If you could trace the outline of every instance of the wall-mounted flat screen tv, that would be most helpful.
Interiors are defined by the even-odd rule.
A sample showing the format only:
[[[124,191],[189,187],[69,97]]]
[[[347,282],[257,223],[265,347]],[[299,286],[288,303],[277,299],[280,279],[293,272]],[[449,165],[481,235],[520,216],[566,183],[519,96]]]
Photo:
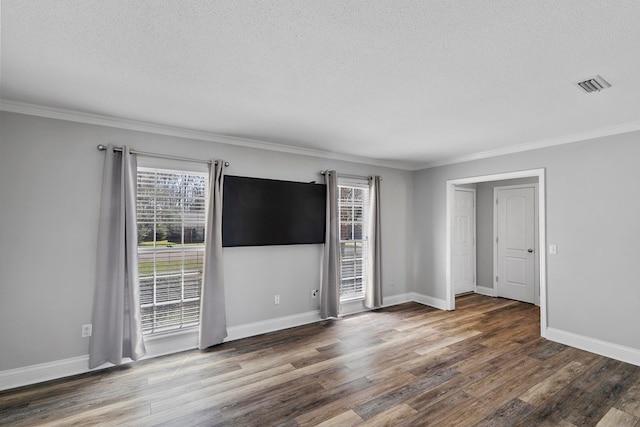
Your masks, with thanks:
[[[226,175],[224,179],[223,192],[223,218],[222,233],[223,247],[303,244],[311,244],[324,243],[325,235],[325,221],[326,185]]]

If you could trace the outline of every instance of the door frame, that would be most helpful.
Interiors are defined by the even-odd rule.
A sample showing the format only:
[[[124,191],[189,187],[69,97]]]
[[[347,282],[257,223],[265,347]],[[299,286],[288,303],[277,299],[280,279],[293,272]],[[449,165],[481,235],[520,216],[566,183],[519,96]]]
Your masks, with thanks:
[[[477,233],[477,217],[476,206],[477,192],[475,188],[465,187],[460,186],[456,185],[454,188],[454,202],[455,200],[455,191],[461,191],[468,192],[473,194],[473,244],[474,248],[476,247]],[[473,292],[476,292],[477,284],[477,256],[475,250],[474,251],[472,259],[473,281]],[[451,211],[451,215],[453,215],[453,208]],[[455,294],[455,285],[454,287],[454,296]],[[451,249],[453,251],[453,244]],[[453,263],[452,266],[453,269]],[[453,279],[453,273],[452,276]]]
[[[455,296],[452,284],[451,255],[452,246],[451,241],[452,214],[454,195],[454,189],[456,185],[477,183],[529,177],[538,177],[538,246],[545,249],[538,251],[539,261],[540,305],[540,316],[541,336],[546,337],[548,321],[547,316],[546,249],[546,184],[545,180],[546,168],[524,170],[454,179],[450,179],[446,181],[445,195],[446,199],[445,208],[445,291],[446,298],[445,303],[445,310],[455,310]]]
[[[497,186],[493,188],[493,201],[497,200],[498,191],[503,190],[529,188],[534,188],[534,253],[539,254],[539,224],[539,213],[537,209],[539,196],[538,193],[538,183],[531,183],[529,184],[521,184],[502,186]],[[498,211],[494,202],[493,204],[493,277],[498,276],[498,246],[496,242],[498,235]],[[540,289],[539,270],[538,266],[534,264],[534,304],[540,307]],[[498,286],[494,279],[493,296],[498,296]]]

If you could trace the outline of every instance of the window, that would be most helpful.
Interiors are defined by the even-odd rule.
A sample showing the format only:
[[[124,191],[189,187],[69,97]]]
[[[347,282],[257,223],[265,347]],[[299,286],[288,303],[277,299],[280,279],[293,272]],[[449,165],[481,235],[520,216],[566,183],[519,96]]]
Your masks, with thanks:
[[[143,333],[151,334],[174,330],[197,325],[199,321],[200,295],[203,273],[205,224],[205,205],[207,177],[205,173],[189,172],[144,168],[140,167],[137,176],[137,211],[140,294]]]
[[[338,184],[339,196],[340,236],[341,266],[340,297],[342,301],[363,298],[366,280],[366,255],[367,247],[366,222],[368,215],[368,185],[367,181],[339,179]]]

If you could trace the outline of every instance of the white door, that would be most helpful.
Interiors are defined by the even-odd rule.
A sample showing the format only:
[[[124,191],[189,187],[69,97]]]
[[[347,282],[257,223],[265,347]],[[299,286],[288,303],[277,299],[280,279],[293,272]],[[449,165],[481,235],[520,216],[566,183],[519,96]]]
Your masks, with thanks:
[[[452,278],[455,295],[475,291],[475,286],[476,255],[475,248],[475,189],[460,188],[456,188],[455,192],[452,223]]]
[[[535,187],[524,187],[512,189],[496,189],[497,229],[496,243],[497,247],[496,273],[497,291],[498,296],[535,304]]]

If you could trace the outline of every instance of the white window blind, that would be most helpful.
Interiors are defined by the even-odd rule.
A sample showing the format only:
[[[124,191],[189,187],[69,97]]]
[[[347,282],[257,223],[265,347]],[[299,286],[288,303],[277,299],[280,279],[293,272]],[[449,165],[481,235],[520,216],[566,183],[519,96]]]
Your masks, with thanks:
[[[205,222],[205,205],[207,178],[206,173],[188,172],[146,168],[140,167],[137,173],[137,210],[140,298],[142,313],[142,325],[144,334],[153,334],[197,325],[199,321],[200,295],[203,273]]]
[[[341,267],[340,299],[345,300],[363,298],[366,279],[366,271],[365,267],[367,246],[366,225],[368,217],[368,201],[369,193],[367,180],[361,182],[351,180],[347,181],[338,179],[339,201],[340,231]]]

